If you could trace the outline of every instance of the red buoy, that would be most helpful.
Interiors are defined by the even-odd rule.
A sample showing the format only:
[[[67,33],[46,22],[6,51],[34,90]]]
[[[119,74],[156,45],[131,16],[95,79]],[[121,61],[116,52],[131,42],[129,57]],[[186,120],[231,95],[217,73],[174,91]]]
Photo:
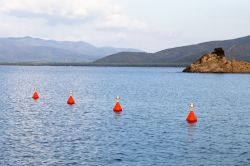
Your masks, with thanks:
[[[37,90],[35,88],[32,98],[35,100],[39,99],[39,96]]]
[[[186,121],[190,123],[194,123],[197,122],[197,118],[194,112],[194,107],[193,103],[191,103],[189,108],[189,112],[190,111],[188,116],[187,117]]]
[[[118,97],[117,95],[116,100],[117,100],[115,105],[113,109],[114,112],[121,112],[122,110],[122,108],[119,101],[120,99],[119,95]]]
[[[72,92],[70,92],[70,95],[68,99],[67,104],[71,105],[75,104],[74,97],[73,99]]]

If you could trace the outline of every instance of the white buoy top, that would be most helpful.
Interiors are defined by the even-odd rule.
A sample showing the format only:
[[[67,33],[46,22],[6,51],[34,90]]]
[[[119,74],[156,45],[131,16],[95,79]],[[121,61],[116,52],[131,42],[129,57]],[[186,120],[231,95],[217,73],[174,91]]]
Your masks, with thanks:
[[[192,111],[194,111],[194,104],[192,103],[190,103],[189,109],[190,113]]]
[[[120,97],[121,96],[116,96],[117,103],[118,101],[119,103]]]

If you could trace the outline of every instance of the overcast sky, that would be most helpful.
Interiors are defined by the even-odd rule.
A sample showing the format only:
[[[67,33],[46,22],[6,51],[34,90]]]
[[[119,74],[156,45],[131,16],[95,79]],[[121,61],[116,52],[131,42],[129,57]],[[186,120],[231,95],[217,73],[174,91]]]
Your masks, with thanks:
[[[0,0],[0,37],[14,37],[29,36],[50,39],[76,41],[85,41],[97,46],[107,46],[136,48],[144,50],[149,52],[153,52],[168,48],[173,47],[213,40],[228,39],[250,35],[250,0]]]

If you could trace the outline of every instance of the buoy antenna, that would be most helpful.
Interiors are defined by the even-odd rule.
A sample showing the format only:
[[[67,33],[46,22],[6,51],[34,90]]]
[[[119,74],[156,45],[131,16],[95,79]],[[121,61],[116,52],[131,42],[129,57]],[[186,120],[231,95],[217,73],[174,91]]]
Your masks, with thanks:
[[[192,103],[190,103],[189,107],[189,111],[194,111],[194,104]]]
[[[117,103],[118,101],[119,103],[120,97],[121,96],[116,96]]]

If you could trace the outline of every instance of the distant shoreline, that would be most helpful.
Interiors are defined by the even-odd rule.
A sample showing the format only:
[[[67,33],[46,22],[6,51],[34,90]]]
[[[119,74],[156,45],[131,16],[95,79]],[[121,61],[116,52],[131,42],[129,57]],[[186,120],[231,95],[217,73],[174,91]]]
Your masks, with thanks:
[[[5,62],[7,63],[0,63],[0,66],[85,66],[102,67],[185,67],[189,65],[190,64],[176,64],[172,63],[166,64],[121,64],[111,63],[107,64],[103,63],[86,63],[82,62],[76,63],[78,62],[69,63],[57,62],[59,63],[45,62],[17,62],[9,63]]]

